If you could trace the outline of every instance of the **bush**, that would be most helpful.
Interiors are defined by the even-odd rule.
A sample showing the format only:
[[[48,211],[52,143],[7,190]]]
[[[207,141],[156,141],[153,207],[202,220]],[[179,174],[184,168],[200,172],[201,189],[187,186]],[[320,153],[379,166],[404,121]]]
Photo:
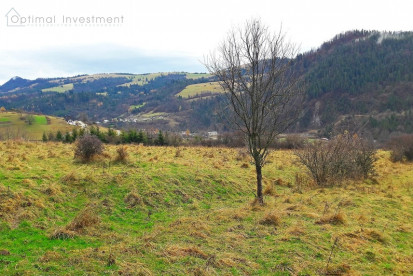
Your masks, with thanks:
[[[287,135],[284,139],[278,139],[275,143],[274,147],[280,149],[299,149],[304,148],[306,139],[298,134],[289,134],[291,135]]]
[[[306,166],[317,185],[322,186],[331,185],[334,183],[339,182],[345,179],[356,179],[365,178],[374,173],[375,149],[371,143],[355,135],[352,136],[347,134],[337,136],[329,141],[317,141],[310,143],[302,150],[296,151],[296,155],[304,166]]]
[[[116,161],[119,162],[126,163],[127,161],[128,155],[127,148],[123,146],[119,146],[121,147],[117,148],[116,153],[117,151]]]
[[[102,143],[99,139],[98,137],[91,135],[85,135],[82,137],[78,138],[78,139],[75,146],[75,156],[76,158],[80,158],[83,162],[88,162],[92,160],[96,155],[102,154],[104,148]]]
[[[408,161],[413,161],[413,134],[406,134],[404,135],[403,135],[391,138],[387,145],[388,147],[391,151],[391,160],[394,162],[403,161],[404,159]]]

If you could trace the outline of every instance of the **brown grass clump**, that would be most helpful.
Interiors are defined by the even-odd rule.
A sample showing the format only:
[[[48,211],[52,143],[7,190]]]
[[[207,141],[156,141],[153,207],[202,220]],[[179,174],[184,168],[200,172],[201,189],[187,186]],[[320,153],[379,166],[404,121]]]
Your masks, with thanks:
[[[57,157],[57,154],[54,152],[50,150],[48,152],[48,158],[53,158]]]
[[[385,244],[386,240],[385,236],[381,233],[375,230],[371,229],[363,229],[363,232],[368,239],[374,241],[374,240],[378,241]]]
[[[345,224],[345,217],[343,213],[339,212],[338,213],[331,215],[325,215],[322,217],[317,221],[316,220],[316,224],[330,224],[334,225]]]
[[[44,263],[48,263],[48,262],[60,260],[62,257],[63,256],[59,253],[55,251],[46,251],[46,252],[43,256],[39,258],[39,262]]]
[[[198,247],[192,246],[185,247],[181,246],[173,245],[166,249],[167,256],[168,255],[174,257],[183,257],[190,256],[203,259],[208,259],[208,255],[200,249]]]
[[[127,147],[123,146],[117,148],[116,153],[117,151],[117,155],[115,159],[116,162],[126,163],[128,160],[128,156]]]
[[[118,264],[119,268],[118,273],[120,275],[130,276],[134,275],[139,276],[151,276],[154,274],[142,264],[138,262],[134,261],[133,263],[123,261]]]
[[[240,150],[239,152],[238,150],[238,153],[235,159],[238,161],[243,161],[247,160],[249,156],[248,152],[244,150]]]
[[[69,173],[62,177],[61,179],[64,183],[68,184],[77,182],[79,179],[79,177],[75,171],[73,171]]]
[[[274,196],[276,195],[275,186],[275,185],[270,183],[266,185],[264,191],[263,190],[264,195]]]
[[[51,185],[47,185],[49,186],[45,188],[43,192],[47,195],[51,196],[56,195],[61,193],[61,191],[59,187],[55,184],[49,184]]]
[[[50,235],[50,239],[55,239],[64,240],[73,238],[77,235],[76,234],[75,232],[64,228],[61,228],[56,230]]]
[[[241,166],[241,168],[249,168],[249,164],[247,163],[243,163]]]
[[[280,225],[281,221],[281,218],[279,214],[274,211],[270,212],[268,212],[259,222],[260,224],[265,225],[271,225],[276,226]]]
[[[293,235],[296,236],[300,236],[305,234],[305,231],[302,226],[298,225],[295,226],[291,228],[290,228],[288,232]]]
[[[100,221],[98,215],[93,212],[91,208],[86,208],[77,215],[74,219],[66,228],[67,230],[76,231],[81,231],[87,227],[95,225],[99,223]]]
[[[182,150],[179,148],[178,148],[175,153],[175,157],[178,158],[178,157],[182,157]]]
[[[132,192],[128,194],[124,199],[125,204],[127,204],[129,208],[132,208],[140,204],[142,201],[141,197],[137,194],[133,192]]]
[[[351,266],[347,264],[342,264],[338,265],[328,266],[325,272],[325,275],[333,275],[337,276],[344,275],[351,275]]]

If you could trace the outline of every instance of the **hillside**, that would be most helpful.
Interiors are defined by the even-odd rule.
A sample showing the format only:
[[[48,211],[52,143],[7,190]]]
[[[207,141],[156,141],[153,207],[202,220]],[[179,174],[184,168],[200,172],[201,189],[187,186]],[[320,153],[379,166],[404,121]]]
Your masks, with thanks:
[[[338,35],[315,50],[298,55],[294,61],[296,68],[305,79],[307,100],[303,117],[292,131],[302,132],[307,131],[317,132],[321,136],[329,136],[344,129],[355,131],[362,129],[376,139],[385,140],[391,133],[399,132],[413,133],[413,52],[413,32],[395,33],[382,33],[374,31],[352,31]],[[219,114],[222,101],[221,90],[216,81],[209,74],[178,73],[134,74],[107,74],[85,75],[66,78],[27,80],[15,77],[0,87],[0,105],[9,108],[18,108],[58,116],[68,116],[74,118],[86,113],[92,121],[108,120],[113,127],[154,128],[180,131],[188,129],[192,131],[201,130],[216,130],[221,131],[227,129]]]
[[[68,125],[64,119],[52,116],[38,115],[33,115],[24,113],[12,112],[0,112],[0,139],[14,138],[15,136],[24,137],[31,140],[41,140],[43,133],[48,133],[52,132],[54,135],[59,129],[63,134],[72,130],[73,126]],[[33,121],[30,125],[27,121],[27,116],[31,116],[29,115],[33,116]]]
[[[94,274],[147,275],[318,275],[325,273],[361,275],[407,275],[413,271],[411,254],[413,246],[412,225],[412,198],[413,164],[391,163],[387,152],[379,152],[376,180],[352,183],[333,188],[315,189],[302,177],[303,169],[297,165],[290,150],[273,152],[263,170],[266,192],[264,207],[251,204],[254,183],[253,170],[244,154],[236,149],[182,148],[128,146],[129,160],[127,164],[113,162],[116,152],[116,146],[107,146],[105,157],[86,165],[73,160],[72,145],[57,143],[36,143],[7,141],[0,144],[0,275],[38,275],[68,273],[75,275]]]

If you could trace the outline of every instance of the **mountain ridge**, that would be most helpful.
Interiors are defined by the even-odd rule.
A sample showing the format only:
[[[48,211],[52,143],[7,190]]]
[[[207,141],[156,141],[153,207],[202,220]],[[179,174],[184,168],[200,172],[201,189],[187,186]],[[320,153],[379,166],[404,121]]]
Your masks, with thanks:
[[[298,55],[293,61],[298,72],[304,77],[306,84],[306,111],[302,119],[291,131],[317,131],[319,135],[328,136],[334,131],[349,129],[356,131],[363,125],[376,138],[384,137],[396,132],[413,132],[413,126],[405,121],[410,119],[413,100],[413,32],[385,32],[357,30],[343,33],[324,43],[317,49]],[[145,128],[153,125],[164,130],[209,129],[224,131],[228,128],[218,115],[220,101],[222,96],[213,83],[214,79],[210,75],[182,72],[169,72],[171,73],[143,74],[115,73],[81,75],[65,78],[57,78],[29,80],[22,79],[10,80],[0,87],[0,105],[53,115],[75,117],[84,112],[93,120],[107,120],[117,127]],[[185,89],[185,98],[178,96]],[[188,92],[188,87],[194,89]]]

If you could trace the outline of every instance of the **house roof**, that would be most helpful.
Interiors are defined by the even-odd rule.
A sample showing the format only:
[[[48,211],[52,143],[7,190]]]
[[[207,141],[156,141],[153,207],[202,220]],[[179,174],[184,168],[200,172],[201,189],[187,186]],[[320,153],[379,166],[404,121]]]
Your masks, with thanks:
[[[11,8],[6,14],[5,16],[8,17],[9,15],[9,13],[13,12],[19,16],[21,15],[13,8]]]

